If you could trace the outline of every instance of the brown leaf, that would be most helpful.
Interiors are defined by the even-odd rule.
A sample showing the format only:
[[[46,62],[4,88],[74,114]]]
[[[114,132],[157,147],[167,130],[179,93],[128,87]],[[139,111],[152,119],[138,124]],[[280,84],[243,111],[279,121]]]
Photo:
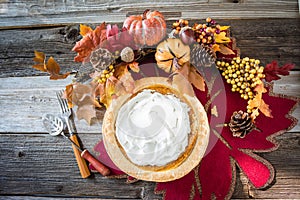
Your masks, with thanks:
[[[67,99],[68,103],[68,105],[71,109],[74,105],[72,102],[73,90],[73,84],[70,84],[66,86],[64,91],[63,98]]]
[[[92,119],[96,118],[97,117],[96,112],[95,106],[91,104],[85,104],[81,106],[78,106],[76,113],[76,115],[79,120],[84,119],[90,126],[92,123]]]
[[[190,96],[194,96],[194,91],[191,85],[191,83],[189,79],[190,74],[190,70],[191,68],[189,62],[186,62],[181,68],[176,70],[171,76],[172,80],[172,84],[175,84],[179,90],[180,91],[183,93],[187,94]],[[195,75],[192,75],[193,80],[194,79],[193,76]]]
[[[194,91],[189,81],[188,80],[183,74],[179,73],[175,75],[174,75],[172,79],[172,85],[176,85],[178,90],[183,94],[186,94],[190,96],[194,96]]]
[[[91,124],[93,119],[96,118],[96,108],[100,108],[101,106],[95,98],[95,94],[97,89],[95,84],[90,84],[86,85],[86,84],[77,83],[67,88],[65,93],[68,98],[72,98],[69,100],[71,100],[73,104],[77,105],[77,108],[76,115],[78,119],[84,119],[87,123]]]
[[[89,33],[93,31],[94,30],[90,27],[86,25],[80,24],[80,35],[84,37],[85,36]]]
[[[190,67],[190,72],[188,78],[191,83],[198,89],[201,91],[205,91],[205,81],[198,71],[193,67]]]
[[[53,57],[50,57],[48,60],[48,61],[46,65],[47,71],[50,75],[50,79],[55,80],[60,79],[64,79],[71,73],[69,72],[68,72],[64,74],[60,74],[60,67],[56,61],[55,61]]]
[[[53,57],[50,57],[46,64],[45,58],[45,54],[42,52],[35,51],[35,56],[33,60],[38,63],[32,66],[32,67],[36,69],[44,72],[48,72],[50,74],[50,78],[51,80],[64,79],[70,75],[70,72],[68,72],[64,74],[60,74],[60,67]]]
[[[126,92],[128,93],[132,93],[135,87],[135,82],[130,72],[127,69],[127,73],[124,73],[123,76],[122,75],[119,79],[122,84],[123,85]]]
[[[236,54],[232,51],[233,50],[229,48],[223,44],[221,44],[220,43],[219,48],[220,53],[221,53],[225,55],[229,55]]]
[[[35,56],[33,60],[38,63],[44,63],[45,59],[45,54],[43,52],[39,52],[35,50],[34,52]]]
[[[46,65],[44,64],[35,64],[37,65],[33,65],[32,67],[38,70],[43,72],[47,72]]]

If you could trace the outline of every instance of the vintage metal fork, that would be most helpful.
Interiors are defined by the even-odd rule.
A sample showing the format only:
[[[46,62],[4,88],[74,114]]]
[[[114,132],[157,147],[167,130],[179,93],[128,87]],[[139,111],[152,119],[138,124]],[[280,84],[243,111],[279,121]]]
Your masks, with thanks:
[[[62,98],[63,92],[63,90],[56,93],[58,101],[60,106],[62,117],[67,125],[67,126],[70,136],[69,138],[78,146],[80,146],[78,139],[77,134],[75,134],[76,130],[74,123],[74,119],[72,115],[73,115],[72,110],[73,109],[69,108],[67,100]],[[90,176],[91,174],[87,165],[86,161],[81,157],[81,153],[76,147],[73,143],[72,145],[73,149],[77,162],[82,178],[86,178]]]

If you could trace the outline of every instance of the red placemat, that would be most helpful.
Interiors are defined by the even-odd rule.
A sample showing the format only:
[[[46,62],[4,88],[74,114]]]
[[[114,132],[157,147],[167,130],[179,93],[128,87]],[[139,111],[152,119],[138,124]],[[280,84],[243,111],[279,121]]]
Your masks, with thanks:
[[[219,82],[212,78],[208,81],[206,92],[202,92],[195,89],[196,95],[201,102],[205,106],[211,127],[210,140],[205,156],[197,167],[181,179],[163,183],[157,183],[154,193],[162,193],[165,199],[229,199],[233,193],[236,179],[236,165],[244,173],[255,188],[263,188],[269,185],[274,178],[274,168],[268,161],[258,156],[255,152],[270,152],[275,150],[279,147],[274,138],[279,135],[293,128],[298,121],[290,115],[299,101],[295,98],[273,94],[272,83],[266,87],[268,92],[263,95],[264,100],[270,107],[272,111],[273,119],[262,115],[255,119],[258,130],[254,130],[243,138],[233,137],[231,131],[223,124],[229,122],[232,113],[246,107],[246,102],[240,98],[238,93],[231,93],[229,84],[221,85],[223,81]],[[109,167],[110,167],[115,177],[127,177],[127,176],[116,167],[110,159],[105,150],[104,144],[100,141],[95,147],[94,150],[99,153],[98,159]],[[134,181],[134,178],[128,176],[128,181]],[[226,100],[219,98],[218,97],[226,96]]]

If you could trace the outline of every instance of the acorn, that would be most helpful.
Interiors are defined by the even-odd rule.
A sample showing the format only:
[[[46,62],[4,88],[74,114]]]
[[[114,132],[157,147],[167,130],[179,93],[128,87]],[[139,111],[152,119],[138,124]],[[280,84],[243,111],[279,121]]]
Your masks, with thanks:
[[[183,27],[180,32],[179,35],[180,38],[184,44],[189,45],[193,44],[195,41],[194,31],[193,31],[191,27]]]
[[[134,59],[134,53],[133,49],[129,47],[125,47],[121,52],[120,54],[122,62],[123,61],[129,63],[133,61]]]

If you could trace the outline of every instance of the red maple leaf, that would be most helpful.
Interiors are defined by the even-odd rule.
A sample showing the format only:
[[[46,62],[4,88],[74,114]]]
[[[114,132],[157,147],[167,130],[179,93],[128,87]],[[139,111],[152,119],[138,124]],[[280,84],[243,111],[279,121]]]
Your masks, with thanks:
[[[271,81],[280,79],[282,77],[278,76],[281,75],[285,76],[289,75],[289,71],[293,69],[295,65],[290,63],[283,65],[285,66],[279,67],[278,62],[274,60],[274,61],[270,62],[272,63],[267,64],[265,68],[264,69],[265,78],[267,82],[271,82]]]

